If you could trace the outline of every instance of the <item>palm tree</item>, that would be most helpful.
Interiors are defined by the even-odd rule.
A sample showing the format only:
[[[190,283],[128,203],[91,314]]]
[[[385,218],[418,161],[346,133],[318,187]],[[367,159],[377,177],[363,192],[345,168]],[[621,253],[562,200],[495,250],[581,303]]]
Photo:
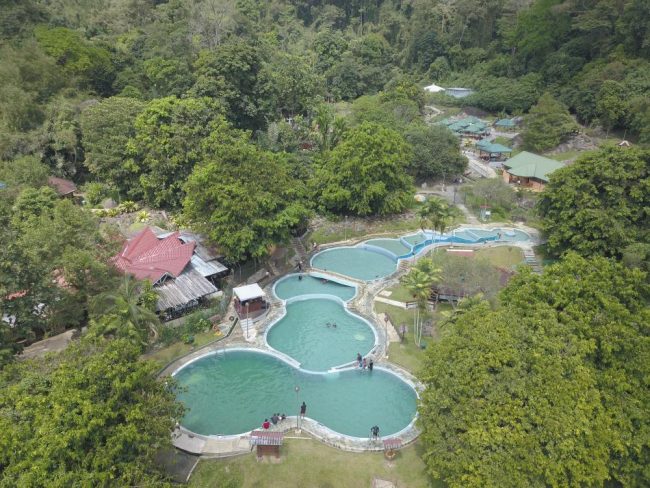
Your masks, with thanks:
[[[401,282],[416,300],[417,306],[416,313],[414,317],[414,339],[416,344],[420,346],[423,328],[423,321],[422,317],[426,309],[427,303],[431,295],[433,284],[440,280],[440,269],[435,268],[431,260],[423,259],[411,270],[409,274],[402,277]]]
[[[161,323],[153,308],[155,301],[151,299],[155,293],[151,286],[137,281],[131,275],[126,275],[118,289],[114,292],[107,292],[98,296],[93,303],[93,314],[92,327],[94,335],[125,337],[145,343],[148,335],[152,336],[154,341],[158,335],[157,327]]]
[[[418,214],[420,218],[420,224],[423,231],[425,224],[429,224],[432,230],[439,232],[441,236],[448,228],[454,214],[448,204],[441,199],[436,197],[432,197],[427,200],[423,206],[419,209]]]

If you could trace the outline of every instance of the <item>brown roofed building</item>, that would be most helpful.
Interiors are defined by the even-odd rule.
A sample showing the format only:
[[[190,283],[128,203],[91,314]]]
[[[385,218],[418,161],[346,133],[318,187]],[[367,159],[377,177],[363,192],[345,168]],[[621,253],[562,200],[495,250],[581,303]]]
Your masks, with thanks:
[[[48,179],[48,185],[52,187],[62,198],[73,198],[74,194],[77,190],[76,185],[72,181],[54,176],[50,176]]]

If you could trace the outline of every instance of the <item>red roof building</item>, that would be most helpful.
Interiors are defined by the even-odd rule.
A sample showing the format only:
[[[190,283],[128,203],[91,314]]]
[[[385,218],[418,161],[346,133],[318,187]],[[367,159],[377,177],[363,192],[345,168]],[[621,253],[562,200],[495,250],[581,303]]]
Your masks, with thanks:
[[[181,274],[191,259],[196,245],[196,242],[181,242],[179,232],[175,232],[160,240],[151,229],[147,227],[132,239],[126,242],[122,252],[113,258],[114,265],[120,270],[125,273],[131,274],[140,280],[147,279],[155,284],[165,276],[175,278]]]
[[[138,280],[150,279],[158,294],[157,311],[166,319],[175,318],[203,303],[207,299],[217,296],[221,293],[215,285],[218,278],[228,274],[228,269],[213,258],[207,261],[195,252],[199,246],[194,236],[178,232],[171,232],[156,236],[151,228],[147,227],[126,243],[120,253],[112,258],[112,262],[117,269],[126,274],[131,274]]]

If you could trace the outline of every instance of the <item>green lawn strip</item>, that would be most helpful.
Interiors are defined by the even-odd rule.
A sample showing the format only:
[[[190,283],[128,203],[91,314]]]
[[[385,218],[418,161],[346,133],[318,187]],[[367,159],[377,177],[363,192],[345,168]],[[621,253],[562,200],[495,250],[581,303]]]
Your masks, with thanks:
[[[199,333],[194,335],[194,344],[186,344],[180,341],[167,346],[145,355],[144,358],[158,363],[161,367],[167,364],[176,358],[183,356],[193,350],[219,338],[219,336],[216,336],[214,331],[206,331],[208,332]]]
[[[385,297],[392,300],[404,302],[411,302],[415,300],[412,295],[403,285],[397,285],[386,289],[386,290],[391,292],[390,296]]]
[[[441,487],[445,485],[432,482],[426,473],[419,444],[404,448],[393,461],[387,462],[382,452],[352,453],[339,450],[325,445],[315,439],[286,439],[281,449],[282,457],[279,462],[267,461],[258,462],[254,453],[223,460],[200,460],[189,482],[189,488],[224,486],[222,479],[224,470],[242,477],[241,484],[224,484],[228,486],[279,488],[328,487],[335,488],[354,488],[370,486],[375,477],[392,481],[398,486],[406,486],[410,488]]]
[[[477,257],[484,257],[488,259],[493,266],[511,269],[524,261],[523,253],[520,248],[513,246],[498,246],[496,247],[476,250],[475,253]]]
[[[308,239],[309,243],[315,242],[320,245],[332,242],[342,241],[346,239],[357,239],[364,236],[373,234],[388,233],[387,237],[396,236],[419,229],[421,224],[417,217],[411,217],[409,218],[398,218],[388,221],[383,221],[367,225],[362,229],[355,229],[352,223],[345,229],[343,222],[332,222],[331,225],[326,225],[313,231]]]

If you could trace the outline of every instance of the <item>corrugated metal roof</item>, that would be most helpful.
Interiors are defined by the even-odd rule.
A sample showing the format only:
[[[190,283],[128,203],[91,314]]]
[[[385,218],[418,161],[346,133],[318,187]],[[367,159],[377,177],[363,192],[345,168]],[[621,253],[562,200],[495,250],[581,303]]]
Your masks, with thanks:
[[[191,263],[192,267],[204,277],[210,276],[224,272],[229,269],[217,261],[213,261],[207,262],[202,259],[196,254],[194,254],[191,259]]]
[[[392,450],[401,448],[402,444],[402,443],[401,439],[397,438],[389,438],[391,439],[387,439],[383,440],[384,449],[388,450]]]
[[[280,432],[270,431],[251,431],[250,444],[253,445],[282,445],[284,433]]]
[[[173,280],[169,280],[154,288],[158,294],[157,311],[163,311],[169,309],[173,309],[220,291],[215,286],[198,272],[190,267]]]

